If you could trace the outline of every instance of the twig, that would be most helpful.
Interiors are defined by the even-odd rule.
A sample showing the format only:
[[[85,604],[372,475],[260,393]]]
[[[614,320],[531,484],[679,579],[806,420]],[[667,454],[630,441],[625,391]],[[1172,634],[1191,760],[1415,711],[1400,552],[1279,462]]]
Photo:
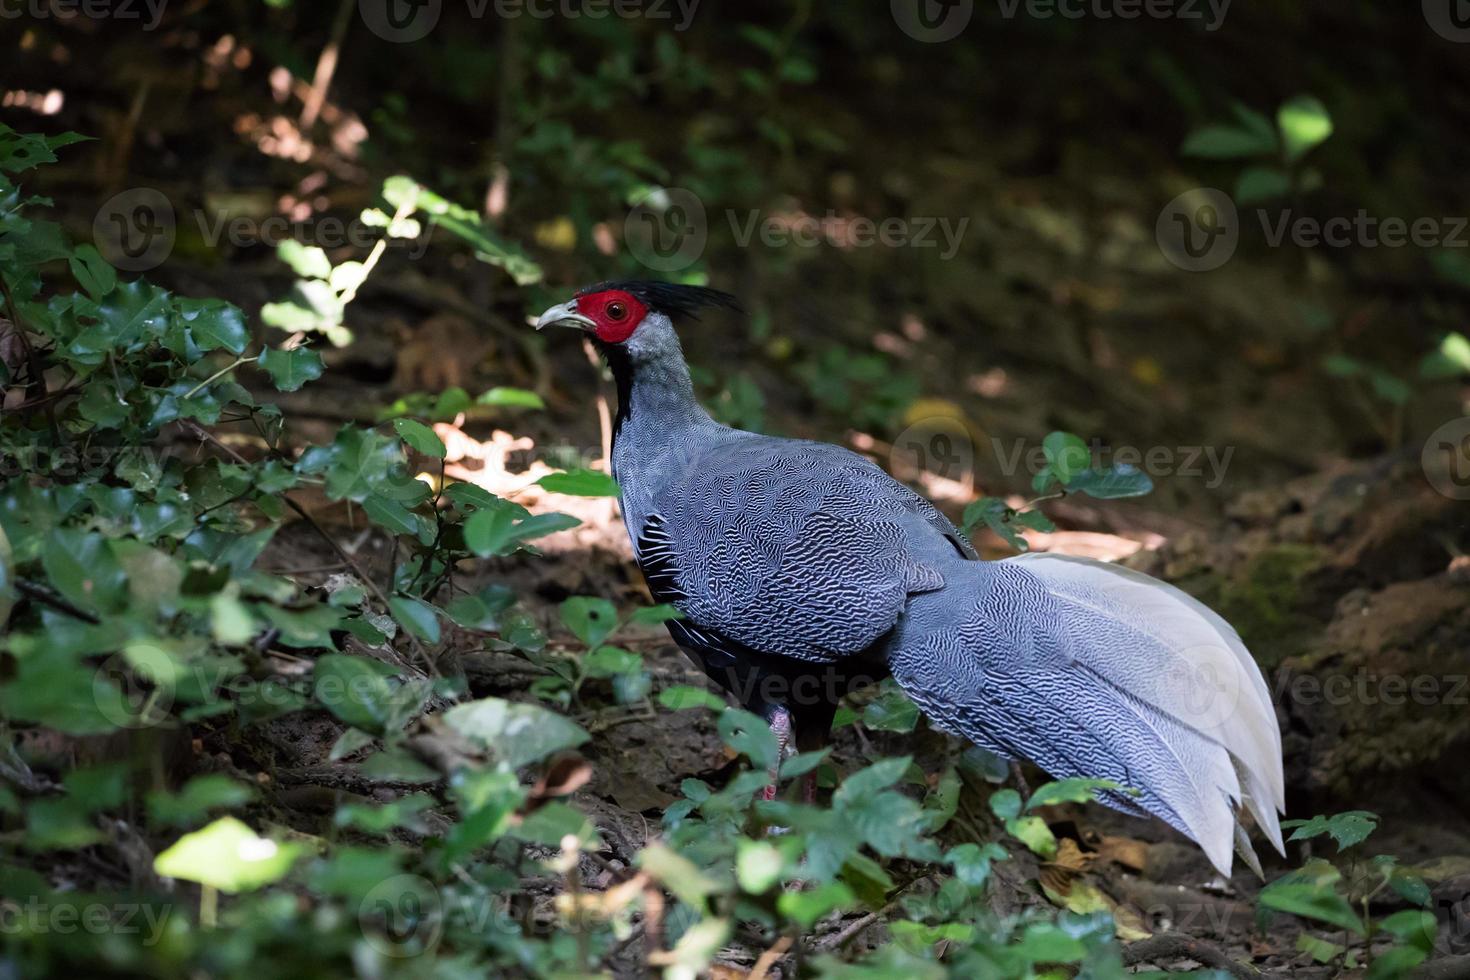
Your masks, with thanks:
[[[787,952],[793,944],[793,938],[789,935],[783,935],[770,947],[764,951],[756,961],[745,980],[764,980],[769,971]]]
[[[328,42],[320,54],[311,85],[299,121],[300,127],[304,134],[315,124],[324,103],[333,78],[346,32],[351,22],[351,15],[358,6],[351,0],[342,0]]]
[[[929,875],[918,877],[901,888],[888,903],[876,912],[870,913],[850,923],[837,932],[825,936],[809,945],[810,952],[825,952],[841,947],[896,908],[902,896],[916,886],[930,879]]]
[[[18,579],[15,584],[18,592],[32,600],[48,606],[67,615],[96,626],[100,622],[97,617],[81,609],[62,597],[39,585]]]
[[[1152,937],[1125,946],[1122,953],[1124,966],[1132,966],[1140,963],[1174,959],[1189,959],[1211,968],[1224,970],[1239,980],[1255,980],[1261,975],[1255,969],[1234,960],[1216,946],[1206,941],[1179,933],[1161,933]]]
[[[596,399],[601,435],[601,445],[604,462],[611,473],[612,429],[611,416],[607,398],[599,386]],[[601,372],[601,361],[591,342],[583,337],[583,348],[595,371]]]
[[[651,962],[661,952],[663,945],[663,933],[662,922],[665,905],[664,895],[659,886],[650,882],[643,890],[644,906],[643,928],[646,939],[645,946],[645,959]]]
[[[392,611],[388,598],[356,561],[299,503],[288,496],[283,495],[282,499],[294,511],[332,548],[339,558],[382,604],[385,610]],[[222,442],[210,432],[191,420],[183,420],[183,425],[199,437],[223,451],[239,464],[248,466],[249,462],[236,451]],[[437,677],[437,670],[426,649],[411,631],[404,629],[403,633],[430,673]]]

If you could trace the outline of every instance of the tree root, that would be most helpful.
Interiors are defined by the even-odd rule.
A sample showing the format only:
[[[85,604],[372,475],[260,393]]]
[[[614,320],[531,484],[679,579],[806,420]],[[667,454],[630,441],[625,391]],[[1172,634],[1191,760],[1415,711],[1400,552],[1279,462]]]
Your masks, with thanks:
[[[1207,967],[1224,970],[1240,980],[1256,980],[1261,976],[1258,970],[1235,961],[1217,947],[1209,942],[1179,933],[1160,933],[1148,939],[1139,941],[1125,946],[1122,953],[1125,966],[1132,966],[1141,963],[1172,959],[1190,959]]]

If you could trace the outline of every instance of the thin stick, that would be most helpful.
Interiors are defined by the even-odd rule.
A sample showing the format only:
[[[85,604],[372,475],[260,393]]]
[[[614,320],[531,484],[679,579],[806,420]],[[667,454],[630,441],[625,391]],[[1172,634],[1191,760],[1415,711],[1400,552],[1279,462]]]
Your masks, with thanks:
[[[612,427],[610,410],[607,398],[599,388],[596,400],[601,433],[601,443],[603,459],[610,473],[611,467],[612,437]],[[589,340],[583,337],[583,349],[594,369],[601,373],[601,361],[595,349]]]
[[[1258,971],[1234,960],[1213,944],[1181,933],[1160,933],[1152,937],[1124,946],[1122,957],[1125,966],[1171,959],[1189,959],[1211,968],[1224,970],[1239,980],[1256,980],[1260,975]]]
[[[757,960],[745,980],[764,980],[770,969],[783,957],[793,944],[793,938],[789,935],[783,935],[772,946],[765,950]]]
[[[382,604],[385,610],[391,610],[388,598],[356,561],[300,504],[288,496],[283,495],[282,500],[290,507],[332,548],[339,558],[374,595]],[[250,465],[246,459],[201,426],[190,420],[183,420],[184,426],[201,438],[218,448],[242,465]],[[437,670],[427,651],[412,632],[406,629],[403,633],[430,673],[438,677]]]
[[[28,598],[82,621],[95,625],[100,622],[98,618],[74,605],[64,598],[51,592],[43,587],[23,580],[18,580],[15,584],[17,591]]]
[[[337,13],[329,40],[320,54],[311,86],[303,107],[299,122],[303,133],[313,127],[323,106],[336,69],[342,44],[351,19],[351,13],[358,5],[352,0],[342,0]]]

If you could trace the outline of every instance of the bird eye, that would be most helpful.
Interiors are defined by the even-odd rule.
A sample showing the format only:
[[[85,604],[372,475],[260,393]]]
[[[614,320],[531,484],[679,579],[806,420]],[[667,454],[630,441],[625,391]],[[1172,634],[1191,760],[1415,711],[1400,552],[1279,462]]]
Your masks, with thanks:
[[[605,311],[608,318],[617,321],[624,319],[627,314],[627,310],[624,304],[620,302],[615,301],[608,304]]]

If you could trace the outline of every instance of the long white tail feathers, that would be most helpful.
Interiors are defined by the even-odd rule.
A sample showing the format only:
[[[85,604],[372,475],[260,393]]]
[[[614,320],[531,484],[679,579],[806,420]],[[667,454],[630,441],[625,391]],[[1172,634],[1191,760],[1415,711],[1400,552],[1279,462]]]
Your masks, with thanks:
[[[1228,876],[1233,848],[1259,876],[1260,864],[1238,819],[1243,807],[1279,853],[1285,853],[1277,814],[1284,813],[1284,785],[1280,732],[1265,680],[1237,633],[1223,618],[1181,590],[1130,569],[1078,557],[1030,553],[1008,560],[1037,578],[1068,613],[1063,624],[1067,654],[1103,680],[1165,714],[1218,747],[1202,771],[1189,774],[1199,792],[1167,800],[1218,869]]]

